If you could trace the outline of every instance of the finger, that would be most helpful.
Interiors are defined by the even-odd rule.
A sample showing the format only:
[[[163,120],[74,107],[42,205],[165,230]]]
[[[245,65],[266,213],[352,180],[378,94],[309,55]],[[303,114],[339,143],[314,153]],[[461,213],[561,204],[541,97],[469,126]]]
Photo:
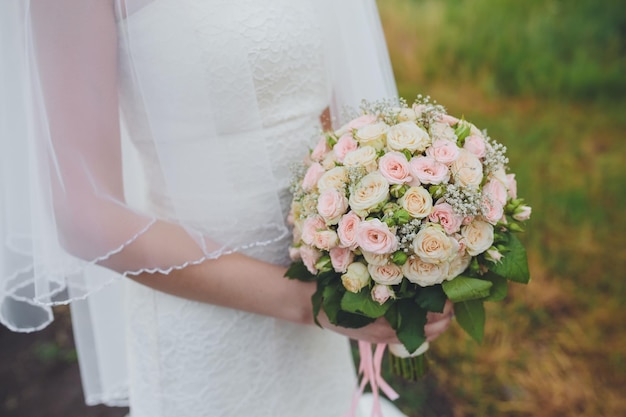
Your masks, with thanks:
[[[427,323],[424,327],[425,334],[427,339],[427,341],[431,341],[435,339],[445,332],[449,326],[451,322],[449,315],[448,317],[431,323]]]

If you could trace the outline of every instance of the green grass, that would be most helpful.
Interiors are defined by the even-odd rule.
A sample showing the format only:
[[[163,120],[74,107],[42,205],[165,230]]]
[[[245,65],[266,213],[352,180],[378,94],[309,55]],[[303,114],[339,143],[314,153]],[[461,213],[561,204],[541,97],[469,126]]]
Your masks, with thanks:
[[[418,92],[432,95],[454,115],[463,115],[507,146],[511,171],[516,173],[519,193],[534,209],[527,231],[522,237],[529,250],[532,280],[528,287],[515,285],[505,302],[489,304],[485,342],[478,347],[459,331],[458,325],[437,341],[430,354],[436,364],[433,379],[417,388],[404,387],[399,404],[412,415],[426,417],[440,415],[431,407],[444,396],[451,401],[455,416],[607,416],[626,415],[626,403],[620,388],[626,385],[626,333],[621,322],[626,312],[626,224],[622,214],[626,212],[626,142],[623,137],[626,130],[626,57],[626,9],[614,1],[554,1],[527,0],[520,2],[493,0],[383,0],[379,4],[401,95],[411,100]]]

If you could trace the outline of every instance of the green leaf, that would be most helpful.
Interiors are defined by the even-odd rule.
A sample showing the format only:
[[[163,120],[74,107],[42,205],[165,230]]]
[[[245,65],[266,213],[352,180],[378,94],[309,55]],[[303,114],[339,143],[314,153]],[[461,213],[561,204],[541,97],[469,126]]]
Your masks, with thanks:
[[[337,325],[342,327],[351,328],[360,328],[372,323],[376,320],[376,319],[357,314],[354,314],[343,311],[339,311],[337,318]]]
[[[313,315],[314,321],[317,326],[322,327],[317,318],[320,312],[322,306],[323,298],[324,287],[318,283],[316,291],[311,298],[313,311]]]
[[[426,339],[424,332],[424,328],[427,318],[427,311],[419,306],[411,300],[399,300],[397,303],[398,325],[396,331],[397,336],[409,352],[413,352],[419,348]]]
[[[509,234],[507,243],[505,244],[508,250],[505,255],[499,263],[494,263],[489,265],[489,269],[499,275],[513,281],[523,283],[525,284],[529,282],[530,277],[526,250],[523,245],[515,235]]]
[[[396,330],[398,329],[399,320],[397,303],[393,303],[390,307],[385,314],[385,318],[390,324],[393,329]]]
[[[372,299],[370,292],[368,287],[364,288],[359,293],[355,293],[348,291],[344,294],[341,300],[341,308],[345,311],[366,316],[372,318],[378,318],[384,316],[386,312],[392,303],[389,301],[383,304],[382,305]]]
[[[476,278],[472,278],[463,276],[458,276],[450,281],[446,281],[441,285],[445,293],[452,302],[458,302],[482,298],[487,297],[490,292],[491,282]]]
[[[488,301],[501,301],[506,298],[508,291],[508,283],[507,279],[491,272],[490,272],[485,275],[482,278],[491,282],[492,284],[489,295],[483,300]]]
[[[316,280],[316,276],[310,273],[302,261],[292,263],[286,272],[284,276],[290,279],[295,279],[307,282],[311,282]]]
[[[419,306],[429,311],[436,312],[443,312],[443,311],[447,297],[443,290],[441,285],[432,286],[420,288],[415,301]]]
[[[327,315],[329,321],[333,324],[338,325],[338,315],[341,309],[341,299],[343,294],[335,288],[331,286],[325,286],[323,292],[322,307]]]
[[[479,343],[481,343],[484,335],[485,313],[484,306],[482,300],[470,300],[457,303],[454,304],[454,310],[456,319],[460,326],[475,340]]]

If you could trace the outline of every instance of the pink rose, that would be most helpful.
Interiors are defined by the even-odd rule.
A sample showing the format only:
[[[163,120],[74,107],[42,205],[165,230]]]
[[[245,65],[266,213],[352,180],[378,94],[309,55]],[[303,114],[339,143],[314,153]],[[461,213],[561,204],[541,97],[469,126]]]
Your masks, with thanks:
[[[353,212],[349,212],[340,219],[338,225],[337,231],[340,241],[340,246],[347,248],[354,249],[359,245],[356,240],[356,236],[358,225],[362,222],[359,216]]]
[[[359,129],[364,126],[369,125],[377,121],[377,117],[376,115],[366,114],[354,119],[348,123],[348,127],[352,130],[355,129]]]
[[[448,181],[450,177],[450,173],[448,167],[444,164],[438,162],[433,158],[429,156],[419,156],[411,159],[410,164],[413,174],[421,183],[428,184],[440,184]]]
[[[451,205],[447,203],[443,202],[444,203],[437,203],[433,208],[429,216],[429,219],[431,222],[438,223],[442,226],[447,234],[451,234],[455,233],[459,231],[463,221],[463,217],[455,213]]]
[[[348,205],[348,200],[343,192],[336,189],[330,188],[321,193],[318,199],[317,209],[319,214],[323,217],[327,225],[333,225],[338,223],[341,216],[347,211]]]
[[[442,139],[438,139],[426,150],[426,155],[432,157],[438,162],[449,165],[455,161],[459,156],[460,151],[457,145],[453,142],[448,140]]]
[[[504,209],[503,205],[496,199],[487,194],[488,195],[483,195],[482,202],[482,215],[489,223],[493,225],[497,224],[499,220],[503,217],[504,213]]]
[[[313,239],[313,245],[319,249],[327,251],[337,246],[339,242],[339,240],[336,232],[332,230],[321,230],[314,234]]]
[[[308,169],[303,179],[302,187],[306,191],[311,191],[316,186],[317,182],[325,172],[325,170],[320,164],[316,162],[311,165]]]
[[[345,273],[349,265],[353,262],[354,258],[354,253],[348,248],[335,247],[329,251],[330,255],[331,263],[335,271],[339,273]]]
[[[412,181],[411,172],[411,168],[404,154],[397,152],[388,152],[378,160],[379,166],[378,168],[381,173],[387,180],[391,184],[400,184],[407,183]]]
[[[348,153],[356,150],[358,146],[358,142],[349,134],[344,134],[346,135],[341,136],[333,148],[337,161],[343,163],[345,157]]]
[[[459,119],[455,117],[445,114],[439,118],[440,123],[441,122],[446,123],[451,126],[453,126],[459,122]]]
[[[321,252],[314,248],[306,245],[300,246],[300,255],[303,262],[307,269],[310,273],[315,275],[318,271],[315,265],[322,255]]]
[[[513,215],[513,219],[520,221],[526,221],[530,218],[532,210],[530,206],[523,205],[519,207],[518,207]]]
[[[311,159],[315,161],[320,162],[329,151],[330,153],[330,147],[328,146],[327,139],[325,135],[322,135],[319,141],[314,149],[311,154]]]
[[[503,207],[506,203],[508,195],[506,187],[500,181],[496,180],[491,180],[483,187],[482,194],[485,196],[489,196],[493,200],[499,202]]]
[[[372,289],[371,294],[372,299],[382,305],[390,298],[394,298],[395,296],[394,292],[389,286],[385,285],[376,284]]]
[[[324,220],[321,216],[312,216],[305,219],[302,226],[302,232],[301,236],[302,240],[305,244],[309,245],[313,244],[313,240],[315,235],[318,231],[326,229],[326,224]]]
[[[515,174],[509,174],[506,176],[507,182],[507,184],[508,194],[511,199],[517,199],[517,185],[515,177]]]
[[[486,153],[486,148],[484,139],[480,136],[476,135],[471,135],[467,137],[466,136],[463,148],[475,155],[476,157],[481,158],[485,157]]]
[[[356,240],[358,244],[363,250],[377,254],[384,254],[394,252],[398,246],[398,242],[396,236],[392,233],[387,225],[378,219],[373,219],[371,220],[363,221],[359,224],[357,229]]]

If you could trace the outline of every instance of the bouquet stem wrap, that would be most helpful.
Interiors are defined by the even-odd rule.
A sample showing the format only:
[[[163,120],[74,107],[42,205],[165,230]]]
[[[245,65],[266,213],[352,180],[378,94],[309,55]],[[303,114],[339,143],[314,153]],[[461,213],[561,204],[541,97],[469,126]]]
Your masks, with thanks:
[[[346,417],[355,417],[359,400],[363,393],[368,382],[372,390],[373,398],[373,404],[371,413],[371,417],[383,417],[380,401],[380,395],[379,391],[381,391],[392,401],[398,399],[399,395],[383,378],[381,373],[382,361],[387,344],[376,344],[374,352],[372,350],[373,345],[367,342],[359,341],[358,343],[360,358],[359,374],[362,378],[358,389],[355,393],[350,411],[346,415]]]
[[[424,354],[429,349],[429,342],[424,342],[417,350],[411,353],[401,344],[395,344],[389,345],[389,356],[391,367],[393,374],[400,376],[409,381],[416,381],[426,374],[427,364]]]

